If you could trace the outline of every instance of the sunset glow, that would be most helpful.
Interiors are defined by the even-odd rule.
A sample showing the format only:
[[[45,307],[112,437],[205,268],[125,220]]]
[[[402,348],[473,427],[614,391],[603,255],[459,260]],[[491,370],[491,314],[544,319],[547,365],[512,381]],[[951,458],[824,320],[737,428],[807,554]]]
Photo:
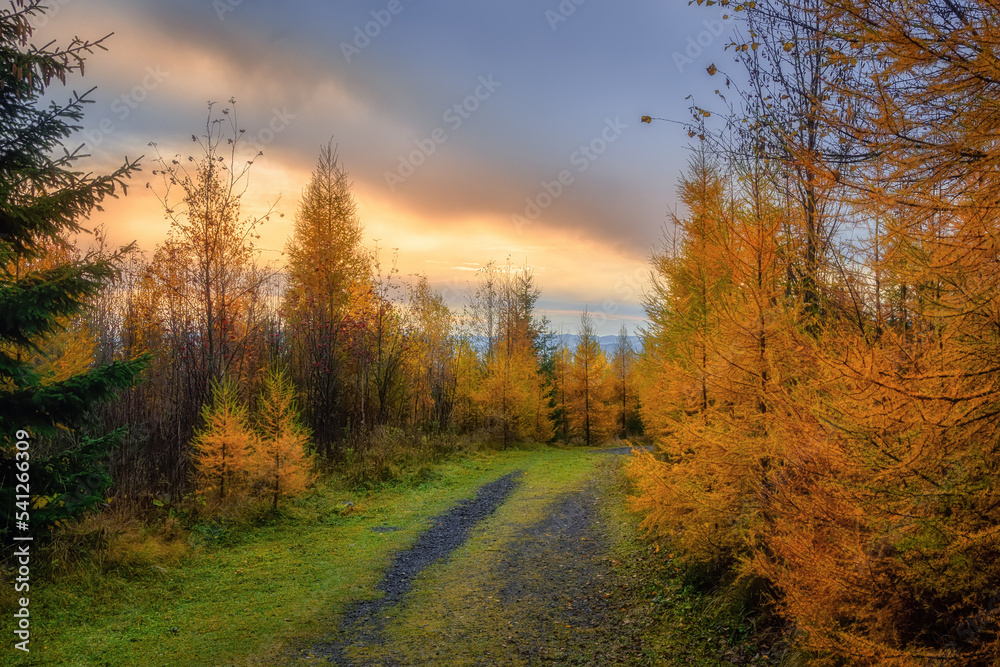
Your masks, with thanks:
[[[380,246],[387,261],[395,248],[401,275],[425,273],[453,306],[463,306],[471,267],[493,261],[533,266],[546,310],[556,329],[574,331],[584,307],[597,314],[600,333],[615,333],[620,323],[639,324],[647,261],[673,204],[672,184],[683,163],[680,131],[640,125],[639,116],[651,110],[683,118],[684,108],[663,77],[688,78],[671,60],[678,46],[664,43],[662,29],[676,30],[699,14],[653,2],[639,3],[626,18],[609,6],[587,5],[562,22],[529,4],[509,6],[490,22],[471,9],[453,7],[446,12],[404,3],[386,26],[372,25],[374,9],[333,7],[304,2],[282,8],[232,2],[127,3],[104,0],[94,3],[62,2],[39,32],[59,39],[112,32],[105,51],[88,58],[86,81],[97,87],[79,136],[99,168],[112,169],[126,157],[147,156],[127,199],[111,202],[91,222],[106,225],[114,242],[136,241],[147,251],[163,241],[169,225],[145,181],[158,185],[151,172],[152,141],[163,156],[192,154],[189,136],[204,131],[208,100],[221,104],[235,97],[247,158],[260,151],[243,204],[244,214],[257,217],[272,204],[277,215],[260,228],[261,260],[279,264],[300,197],[321,146],[332,140],[351,175],[368,246]]]

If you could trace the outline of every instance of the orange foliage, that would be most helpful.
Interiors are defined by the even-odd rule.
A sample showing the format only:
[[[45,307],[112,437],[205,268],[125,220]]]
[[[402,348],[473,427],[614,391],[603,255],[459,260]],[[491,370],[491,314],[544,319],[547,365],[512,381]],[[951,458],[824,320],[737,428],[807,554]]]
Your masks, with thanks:
[[[549,383],[541,371],[539,355],[536,349],[545,323],[534,316],[534,307],[540,293],[529,270],[515,270],[509,262],[504,268],[491,261],[478,272],[479,283],[467,314],[473,329],[479,336],[484,348],[480,353],[465,341],[460,343],[458,362],[459,402],[466,401],[474,421],[505,447],[515,442],[529,438],[543,442],[550,440],[554,435],[549,406]]]
[[[571,365],[568,370],[567,393],[567,415],[570,425],[575,432],[583,437],[585,445],[590,446],[612,434],[614,426],[614,409],[611,404],[614,389],[609,367],[603,351],[600,347],[590,315],[585,311],[581,317],[581,326],[579,342],[573,353]]]
[[[257,437],[249,427],[246,407],[240,404],[234,383],[227,378],[212,385],[212,403],[203,407],[202,416],[205,425],[196,432],[192,445],[194,466],[197,474],[196,481],[198,491],[205,494],[217,490],[219,502],[225,500],[227,494],[240,494],[247,489],[247,474],[251,456],[258,447]]]
[[[754,72],[769,94],[783,91],[782,101],[749,98],[752,142],[727,156],[731,163],[713,171],[697,160],[680,190],[688,210],[675,243],[652,258],[656,279],[649,301],[642,371],[644,418],[661,452],[637,456],[629,466],[639,488],[632,504],[646,513],[645,526],[674,540],[688,561],[717,564],[722,575],[764,577],[774,589],[778,609],[795,628],[794,640],[809,653],[811,665],[987,665],[1000,661],[1000,624],[994,610],[1000,586],[1000,524],[996,486],[1000,473],[1000,366],[1000,257],[995,98],[1000,67],[987,56],[1000,42],[995,6],[980,2],[884,3],[873,0],[766,1],[743,7],[770,21],[800,32],[790,49],[771,44],[783,63],[836,73],[822,80],[823,90],[841,95],[837,106],[767,69]],[[835,194],[844,221],[859,221],[853,242],[831,236]],[[774,122],[793,110],[801,103],[799,123]],[[862,77],[852,77],[848,67],[865,62]]]
[[[543,442],[551,438],[553,434],[547,408],[548,399],[544,379],[539,372],[537,358],[532,349],[526,345],[517,343],[498,347],[487,361],[474,396],[481,419],[496,436],[504,446],[529,438]]]
[[[96,345],[95,337],[79,317],[71,318],[61,317],[56,320],[59,331],[37,341],[35,349],[24,350],[34,370],[40,377],[39,382],[43,385],[55,384],[86,371],[93,364]],[[52,269],[79,259],[78,254],[70,246],[47,239],[37,241],[39,255],[27,261],[18,260],[18,265],[5,267],[11,274],[24,275],[31,272]]]
[[[265,379],[263,391],[258,407],[257,427],[258,435],[247,465],[253,483],[260,487],[265,494],[270,495],[273,507],[277,508],[280,497],[294,497],[301,494],[315,478],[312,472],[312,457],[307,451],[309,432],[298,421],[294,387],[285,373],[279,370],[271,370]]]
[[[408,353],[406,359],[408,367],[410,402],[412,406],[411,418],[414,424],[436,423],[439,427],[445,426],[453,396],[452,339],[453,317],[441,294],[432,290],[426,276],[421,276],[416,285],[410,287],[408,318]]]

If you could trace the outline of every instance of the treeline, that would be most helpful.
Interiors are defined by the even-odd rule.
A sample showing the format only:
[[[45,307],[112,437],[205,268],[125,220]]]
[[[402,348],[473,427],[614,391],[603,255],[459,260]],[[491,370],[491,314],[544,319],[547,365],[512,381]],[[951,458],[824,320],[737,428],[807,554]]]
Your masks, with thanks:
[[[1000,431],[1000,290],[997,156],[1000,19],[995,6],[972,0],[886,3],[873,0],[760,0],[732,7],[743,20],[731,48],[745,72],[730,78],[713,63],[707,72],[719,79],[726,125],[715,133],[704,127],[715,109],[694,106],[690,135],[700,139],[679,187],[686,208],[651,261],[656,279],[646,303],[649,320],[640,367],[642,415],[660,453],[636,458],[632,466],[647,527],[669,538],[690,569],[762,603],[771,600],[785,630],[810,665],[992,665],[1000,658],[1000,620],[995,611],[1000,584]]]
[[[394,264],[384,267],[378,250],[365,247],[349,179],[332,146],[324,146],[297,210],[284,266],[262,266],[255,245],[260,226],[279,218],[272,210],[259,217],[244,215],[242,203],[257,156],[243,157],[234,103],[219,112],[211,107],[194,156],[157,156],[147,186],[156,192],[171,223],[169,235],[151,252],[109,250],[102,231],[90,256],[118,267],[82,316],[65,322],[65,331],[44,338],[45,351],[34,364],[69,377],[88,368],[147,358],[141,382],[93,409],[86,432],[120,434],[118,445],[91,452],[82,467],[110,472],[99,488],[82,488],[92,506],[107,490],[121,503],[178,502],[194,494],[214,509],[260,496],[276,507],[280,498],[300,493],[319,468],[340,473],[355,481],[376,481],[393,476],[407,459],[432,457],[462,446],[509,446],[523,441],[596,443],[640,428],[633,370],[635,354],[624,328],[610,363],[600,348],[589,315],[583,317],[580,342],[574,351],[556,346],[547,321],[534,311],[540,292],[530,271],[491,262],[481,269],[465,308],[454,312],[423,276],[403,282]],[[78,259],[84,254],[55,238],[28,268]],[[38,445],[51,457],[64,456],[76,447],[76,435],[65,434]],[[62,504],[77,490],[57,487],[38,493],[42,503]]]
[[[353,482],[386,480],[406,464],[467,447],[504,447],[528,440],[594,443],[641,429],[633,371],[635,354],[624,331],[610,362],[599,347],[589,315],[583,318],[580,343],[573,351],[556,346],[547,321],[535,312],[540,291],[530,270],[490,262],[480,271],[465,308],[453,311],[423,276],[404,281],[377,249],[367,248],[346,172],[331,145],[324,146],[297,210],[283,265],[264,265],[259,258],[259,228],[282,217],[273,210],[249,216],[243,204],[258,155],[247,154],[233,99],[224,110],[210,104],[206,125],[192,136],[192,155],[162,156],[155,144],[144,174],[170,222],[169,234],[151,251],[111,247],[102,229],[89,249],[80,222],[89,215],[98,224],[102,198],[120,194],[141,169],[132,161],[108,176],[94,177],[78,168],[84,152],[62,152],[79,127],[86,96],[39,111],[52,80],[64,81],[82,71],[85,57],[104,43],[76,40],[66,47],[31,45],[34,21],[46,9],[37,1],[25,0],[0,13],[5,63],[0,79],[3,125],[0,135],[0,270],[0,387],[2,530],[8,537],[25,515],[34,533],[68,521],[114,497],[115,512],[179,503],[197,516],[254,498],[276,508],[282,498],[297,495],[321,472],[334,472]],[[15,502],[15,485],[30,472],[30,498]],[[30,432],[30,453],[18,450],[13,433]]]
[[[158,157],[152,173],[162,181],[151,183],[172,223],[169,235],[150,255],[132,251],[118,279],[108,286],[86,319],[98,365],[147,353],[153,358],[140,384],[100,411],[99,430],[129,427],[121,446],[112,453],[116,495],[166,494],[175,499],[207,485],[219,495],[228,464],[216,459],[210,483],[201,474],[204,456],[243,456],[243,438],[222,440],[209,452],[205,446],[209,406],[233,404],[251,422],[270,413],[270,402],[263,400],[268,376],[278,373],[294,397],[294,422],[308,434],[302,443],[314,457],[300,460],[372,480],[390,474],[398,459],[452,446],[461,435],[502,448],[523,441],[549,442],[556,438],[593,444],[639,426],[632,370],[635,354],[624,331],[611,365],[600,348],[589,316],[584,317],[581,341],[575,350],[556,348],[548,323],[534,308],[541,293],[530,270],[490,262],[482,268],[464,309],[453,311],[423,275],[402,281],[394,264],[384,265],[378,249],[367,249],[347,174],[332,146],[324,146],[295,215],[284,266],[261,266],[255,246],[259,227],[278,217],[272,212],[260,217],[243,216],[241,204],[255,159],[240,160],[241,141],[233,104],[219,114],[211,110],[196,156]]]

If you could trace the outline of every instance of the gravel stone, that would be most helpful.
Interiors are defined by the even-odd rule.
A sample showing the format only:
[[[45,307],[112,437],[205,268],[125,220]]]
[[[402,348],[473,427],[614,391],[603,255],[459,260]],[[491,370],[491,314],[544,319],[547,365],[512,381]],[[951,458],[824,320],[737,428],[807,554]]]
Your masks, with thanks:
[[[382,642],[386,608],[397,604],[411,588],[413,579],[426,567],[447,556],[466,541],[472,527],[493,513],[506,499],[518,484],[521,471],[515,471],[479,488],[475,497],[461,502],[432,519],[432,526],[420,536],[413,546],[397,555],[376,588],[386,594],[380,599],[356,602],[348,608],[342,621],[338,635],[343,638],[337,642],[316,646],[312,653],[338,665],[351,665],[344,654],[344,648],[349,645],[368,645]]]

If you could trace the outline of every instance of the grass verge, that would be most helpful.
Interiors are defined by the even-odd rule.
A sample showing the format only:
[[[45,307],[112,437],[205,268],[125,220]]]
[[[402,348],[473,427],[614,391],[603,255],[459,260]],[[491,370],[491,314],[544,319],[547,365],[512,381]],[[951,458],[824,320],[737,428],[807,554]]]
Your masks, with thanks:
[[[353,658],[378,664],[387,658],[398,664],[533,664],[539,660],[560,664],[743,665],[779,664],[782,660],[740,605],[705,595],[686,582],[683,570],[662,545],[642,537],[637,517],[624,507],[629,484],[618,468],[619,457],[599,452],[547,448],[472,455],[426,467],[405,482],[370,492],[348,492],[325,486],[255,525],[229,531],[223,526],[206,526],[198,535],[201,545],[179,559],[165,553],[161,565],[137,558],[138,565],[80,567],[69,576],[31,582],[32,653],[0,655],[3,665],[292,665],[321,664],[308,650],[333,637],[346,604],[371,597],[374,586],[397,552],[408,547],[436,516],[461,499],[472,497],[478,487],[515,469],[524,471],[520,485],[496,513],[477,526],[467,542],[448,559],[424,570],[402,605],[389,611],[385,645],[348,649]],[[595,495],[597,512],[581,536],[582,551],[543,541],[555,504],[579,491]],[[600,603],[600,626],[577,623],[573,614],[591,598]],[[510,589],[512,573],[530,564],[516,598],[535,599],[519,606],[497,592]],[[609,638],[623,647],[627,660],[608,663]],[[527,553],[533,559],[504,564],[511,553]],[[543,545],[525,552],[523,543],[535,538]],[[523,644],[529,640],[539,647],[526,653]]]
[[[620,469],[621,458],[601,453],[575,451],[568,456],[537,462],[526,470],[522,485],[494,515],[482,523],[451,558],[427,568],[414,582],[413,591],[398,608],[388,610],[385,643],[354,647],[347,653],[358,664],[431,665],[529,665],[538,663],[568,665],[766,665],[780,663],[783,655],[770,649],[767,636],[756,629],[752,615],[734,599],[706,594],[690,584],[681,565],[657,543],[646,538],[638,525],[639,517],[627,510],[625,499],[631,489]],[[573,526],[573,516],[587,506],[589,496],[596,497],[595,512]],[[312,664],[306,657],[299,664]]]
[[[327,486],[289,505],[281,515],[233,532],[207,530],[203,545],[179,561],[139,568],[79,567],[68,576],[33,583],[31,594],[32,641],[30,654],[3,657],[4,665],[200,665],[271,664],[309,637],[321,637],[334,628],[345,603],[367,596],[394,554],[414,541],[432,517],[463,498],[471,497],[479,486],[510,471],[565,457],[567,452],[547,449],[480,454],[429,466],[409,483],[391,486],[372,493],[339,491]],[[395,531],[380,533],[371,528],[390,525]]]

